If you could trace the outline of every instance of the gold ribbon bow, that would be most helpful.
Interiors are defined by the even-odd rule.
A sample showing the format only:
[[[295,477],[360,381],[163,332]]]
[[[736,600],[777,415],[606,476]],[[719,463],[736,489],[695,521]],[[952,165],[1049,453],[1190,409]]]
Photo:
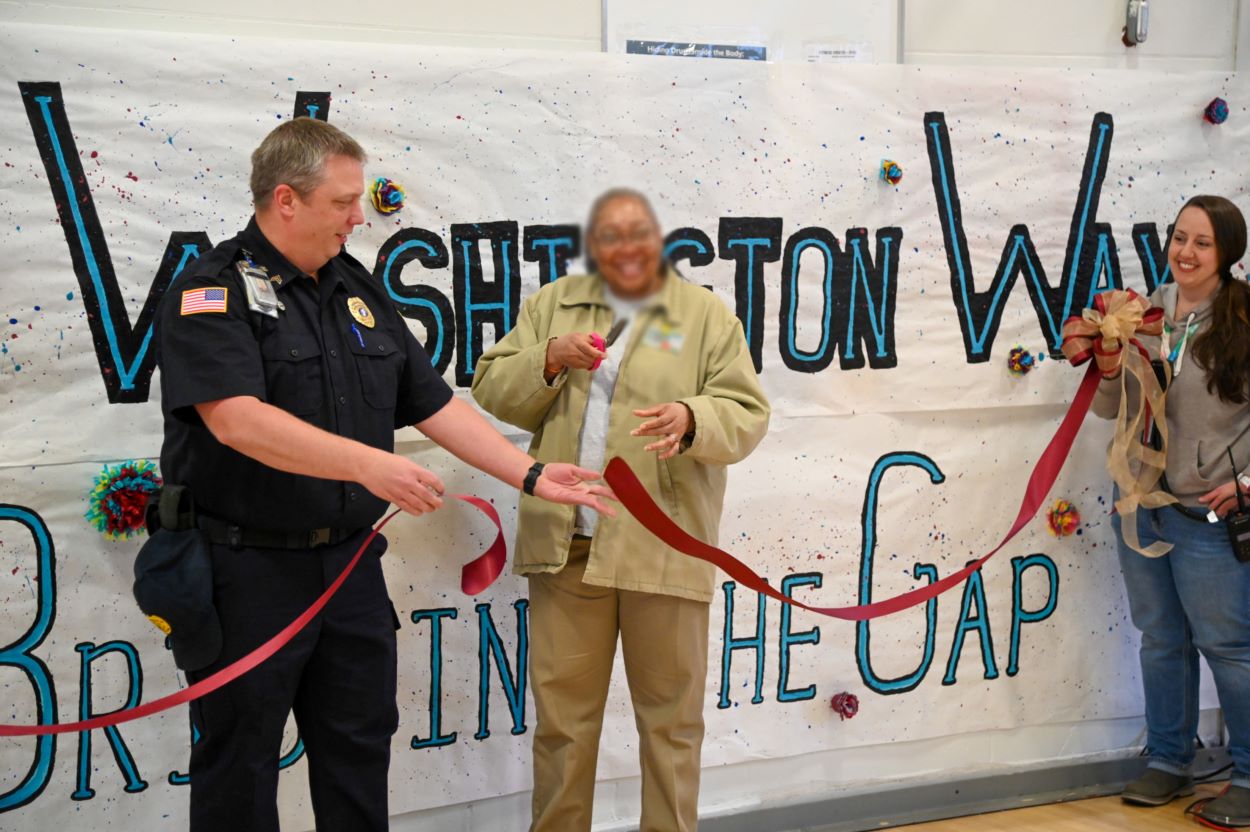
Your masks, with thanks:
[[[1074,367],[1093,359],[1104,379],[1120,378],[1121,392],[1113,439],[1107,455],[1107,470],[1120,491],[1115,507],[1121,518],[1121,529],[1125,543],[1137,552],[1150,557],[1163,556],[1173,545],[1161,540],[1143,548],[1137,535],[1136,514],[1138,507],[1157,508],[1178,502],[1173,495],[1158,489],[1159,480],[1165,470],[1168,429],[1164,415],[1165,393],[1151,364],[1149,354],[1137,339],[1137,335],[1160,336],[1163,326],[1163,311],[1129,289],[1099,293],[1093,306],[1084,310],[1081,317],[1070,317],[1064,324],[1062,350]],[[1153,418],[1161,440],[1158,451],[1140,440],[1148,420]],[[1130,374],[1136,380],[1139,394],[1137,407],[1131,422],[1128,417],[1128,395],[1127,378]],[[1166,381],[1170,381],[1171,367],[1164,361]]]

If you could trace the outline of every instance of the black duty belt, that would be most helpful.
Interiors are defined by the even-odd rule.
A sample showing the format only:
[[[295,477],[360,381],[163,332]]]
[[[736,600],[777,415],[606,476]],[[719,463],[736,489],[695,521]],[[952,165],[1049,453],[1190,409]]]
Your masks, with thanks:
[[[299,532],[284,532],[243,528],[218,519],[200,515],[196,521],[212,543],[237,549],[248,547],[299,550],[340,543],[360,530],[352,529],[322,528]]]

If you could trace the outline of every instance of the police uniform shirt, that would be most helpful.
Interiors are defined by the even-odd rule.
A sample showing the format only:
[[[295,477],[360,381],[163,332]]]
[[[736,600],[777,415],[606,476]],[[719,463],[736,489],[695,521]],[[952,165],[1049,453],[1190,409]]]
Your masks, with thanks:
[[[253,217],[244,231],[202,257],[169,287],[159,310],[157,335],[164,428],[161,468],[167,482],[189,485],[199,511],[247,529],[295,532],[321,528],[355,529],[373,524],[384,512],[387,504],[356,483],[322,479],[276,470],[218,443],[199,417],[194,405],[237,396],[251,396],[291,413],[318,428],[392,452],[395,428],[423,421],[447,405],[453,394],[384,292],[362,265],[344,251],[321,267],[315,280],[292,265],[266,240]],[[266,269],[283,309],[276,318],[250,310],[236,263],[250,254],[253,265]]]

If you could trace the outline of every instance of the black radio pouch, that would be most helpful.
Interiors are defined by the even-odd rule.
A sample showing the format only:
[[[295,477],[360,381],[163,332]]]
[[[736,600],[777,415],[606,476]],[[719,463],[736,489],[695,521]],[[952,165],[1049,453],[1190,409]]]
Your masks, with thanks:
[[[1243,512],[1239,509],[1226,516],[1225,520],[1230,542],[1235,558],[1242,563],[1250,563],[1250,511]]]
[[[145,510],[145,525],[150,536],[158,529],[172,531],[184,531],[197,528],[194,504],[189,486],[165,483],[154,497],[149,500]]]

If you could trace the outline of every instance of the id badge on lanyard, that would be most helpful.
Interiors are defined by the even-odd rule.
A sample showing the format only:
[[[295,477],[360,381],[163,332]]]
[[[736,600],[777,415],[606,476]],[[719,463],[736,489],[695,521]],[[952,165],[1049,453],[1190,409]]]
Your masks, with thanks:
[[[284,311],[285,307],[279,299],[265,267],[254,264],[248,252],[243,251],[245,258],[235,263],[244,287],[249,310],[263,314],[276,319],[280,311]]]

